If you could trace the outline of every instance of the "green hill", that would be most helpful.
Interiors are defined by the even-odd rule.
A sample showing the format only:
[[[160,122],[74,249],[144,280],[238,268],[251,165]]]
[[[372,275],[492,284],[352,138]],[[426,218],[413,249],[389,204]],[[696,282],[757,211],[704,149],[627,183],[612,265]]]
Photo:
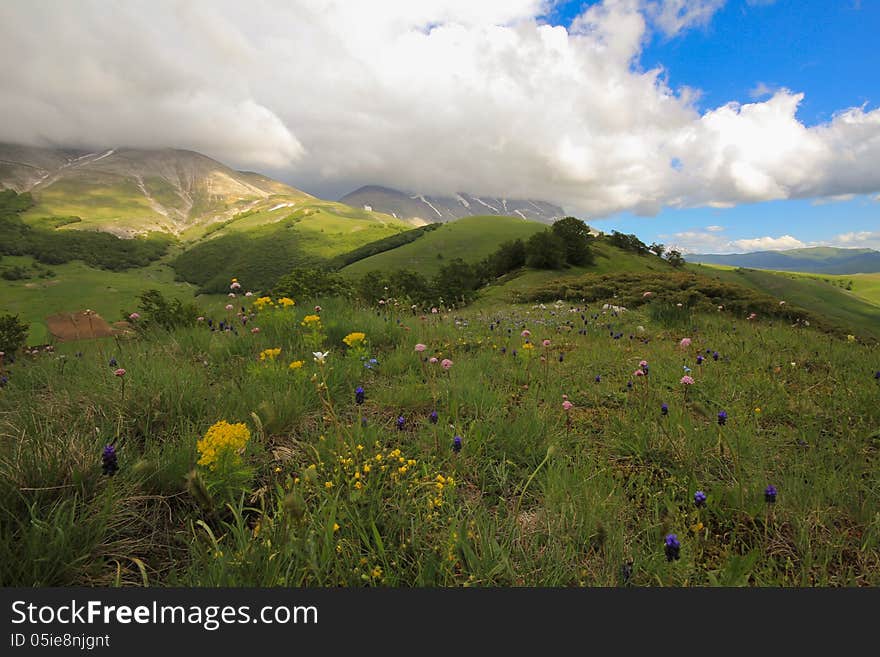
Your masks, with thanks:
[[[869,273],[880,272],[880,252],[871,249],[857,248],[813,247],[781,251],[765,251],[740,254],[708,255],[692,254],[687,256],[688,261],[708,264],[715,264],[758,269],[833,274]]]
[[[825,282],[823,278],[807,276],[799,273],[774,272],[741,268],[735,269],[722,268],[714,266],[688,265],[690,269],[721,281],[737,283],[772,295],[783,301],[794,304],[827,318],[838,326],[880,339],[880,305],[839,287]],[[868,279],[876,288],[880,288],[880,280]]]
[[[474,263],[491,254],[504,241],[519,239],[526,240],[534,234],[547,229],[546,225],[517,218],[501,216],[475,216],[459,219],[445,224],[410,243],[358,261],[342,269],[343,274],[360,275],[373,270],[384,271],[406,269],[417,271],[427,277],[437,273],[446,261],[459,257],[468,263]]]

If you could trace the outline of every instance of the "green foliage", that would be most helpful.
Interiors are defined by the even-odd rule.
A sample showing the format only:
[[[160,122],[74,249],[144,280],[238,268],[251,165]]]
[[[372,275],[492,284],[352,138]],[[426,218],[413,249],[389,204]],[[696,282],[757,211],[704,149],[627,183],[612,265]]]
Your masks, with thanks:
[[[434,280],[434,287],[438,296],[445,304],[456,303],[466,303],[474,299],[476,289],[479,284],[479,277],[475,267],[456,257],[441,268]]]
[[[589,243],[591,239],[589,228],[583,221],[574,217],[568,216],[553,223],[552,228],[553,232],[562,239],[565,249],[565,261],[569,264],[575,266],[586,266],[593,263],[594,258],[590,250]]]
[[[8,314],[0,315],[0,351],[9,354],[15,354],[26,342],[29,329],[28,325],[20,320],[18,315]]]
[[[526,243],[526,264],[530,267],[536,269],[561,269],[565,265],[567,252],[565,241],[553,230],[548,229],[531,237]]]
[[[149,328],[159,328],[167,330],[194,325],[200,313],[198,306],[193,303],[187,303],[178,298],[168,299],[157,289],[149,289],[139,295],[139,313],[142,317],[134,324],[140,331]]]
[[[679,251],[673,249],[666,253],[666,259],[672,266],[676,268],[680,268],[684,266],[685,261],[682,255]]]
[[[605,239],[611,244],[623,250],[633,252],[642,255],[649,253],[649,249],[635,234],[624,234],[615,230],[609,235]]]
[[[271,293],[275,297],[288,297],[295,300],[312,299],[320,297],[350,297],[354,292],[353,286],[349,280],[334,272],[324,268],[305,268],[301,267],[295,269],[278,280]]]
[[[329,266],[335,269],[339,269],[374,255],[388,251],[410,243],[422,237],[427,233],[437,229],[442,224],[432,223],[410,230],[401,232],[376,241],[371,242],[349,252],[337,256],[330,261]]]

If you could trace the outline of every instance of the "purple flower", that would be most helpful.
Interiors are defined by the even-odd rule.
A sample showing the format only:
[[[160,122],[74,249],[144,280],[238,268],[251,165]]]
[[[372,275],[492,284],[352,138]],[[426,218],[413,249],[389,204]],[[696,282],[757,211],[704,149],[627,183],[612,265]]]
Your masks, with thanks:
[[[118,367],[118,365],[117,360],[113,356],[109,361],[109,367],[114,368]]]
[[[724,426],[726,423],[728,415],[726,411],[723,410],[718,413],[717,419],[718,417],[718,424]]]
[[[363,386],[358,386],[355,391],[355,398],[356,404],[360,405],[364,403],[365,397],[365,392]]]
[[[9,380],[7,376],[3,375],[4,376],[0,376],[0,388],[4,387],[8,384],[8,380]]]
[[[601,381],[601,377],[600,375],[596,375],[594,380],[595,380],[596,383],[600,383]]]
[[[704,359],[702,355],[698,355],[696,361],[698,365],[701,365]]]
[[[776,503],[777,494],[777,490],[774,485],[770,484],[766,488],[764,492],[765,500],[768,504]]]
[[[665,416],[668,415],[668,404],[664,403],[661,406],[661,414]]]
[[[452,448],[453,452],[457,453],[461,451],[462,447],[462,438],[459,436],[455,436],[453,440]]]
[[[665,539],[665,552],[667,561],[671,562],[680,559],[680,544],[676,534],[668,534]]]
[[[115,447],[109,444],[104,447],[102,454],[102,470],[104,475],[113,476],[119,468],[117,458]]]
[[[714,361],[718,361],[719,359],[719,354],[716,350],[712,353],[712,357]]]
[[[429,421],[433,424],[437,424],[438,420],[438,414],[436,410],[435,410],[430,413],[429,417]]]
[[[405,422],[405,418],[403,416],[399,416],[396,421],[396,425],[399,431],[404,429]]]
[[[694,495],[694,503],[697,508],[705,506],[707,498],[706,494],[702,491],[696,491]]]

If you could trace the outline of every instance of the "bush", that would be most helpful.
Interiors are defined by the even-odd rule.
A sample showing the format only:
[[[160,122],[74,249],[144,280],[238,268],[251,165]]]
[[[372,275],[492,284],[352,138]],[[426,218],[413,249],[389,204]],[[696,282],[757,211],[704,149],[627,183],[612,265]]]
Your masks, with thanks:
[[[333,296],[348,297],[354,295],[354,289],[350,282],[339,274],[325,269],[313,268],[296,268],[288,274],[280,278],[273,289],[273,297],[288,297],[298,300]]]
[[[546,230],[530,237],[526,244],[526,263],[529,267],[537,269],[562,269],[565,263],[566,251],[566,245],[562,238],[551,230]]]
[[[29,330],[29,325],[19,320],[18,315],[7,314],[0,316],[0,350],[8,355],[16,352],[25,344]]]
[[[158,327],[164,329],[172,329],[177,327],[190,326],[194,325],[199,314],[199,307],[192,303],[185,303],[179,299],[166,299],[159,290],[151,289],[145,291],[138,297],[140,302],[138,309],[141,317],[135,325],[142,330],[149,328]]]

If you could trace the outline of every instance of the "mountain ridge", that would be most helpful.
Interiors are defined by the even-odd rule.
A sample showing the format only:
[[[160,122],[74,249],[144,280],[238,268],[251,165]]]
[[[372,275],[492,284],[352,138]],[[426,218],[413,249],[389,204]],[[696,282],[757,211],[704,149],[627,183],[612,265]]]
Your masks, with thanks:
[[[789,271],[828,274],[880,273],[880,251],[867,248],[808,247],[781,251],[759,251],[740,254],[686,254],[686,260],[696,263],[723,265],[738,267],[779,271]]]

